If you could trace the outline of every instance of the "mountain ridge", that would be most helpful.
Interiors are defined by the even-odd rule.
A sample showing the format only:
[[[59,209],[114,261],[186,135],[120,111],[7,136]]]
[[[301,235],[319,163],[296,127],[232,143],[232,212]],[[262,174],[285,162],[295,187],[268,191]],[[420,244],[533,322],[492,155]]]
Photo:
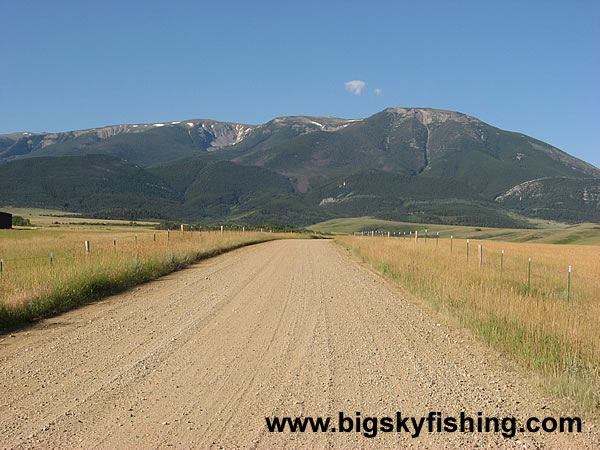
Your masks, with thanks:
[[[193,129],[199,128],[213,135],[213,140],[209,148],[218,149],[236,145],[243,142],[250,132],[263,129],[273,123],[292,122],[291,128],[299,128],[304,124],[304,135],[318,130],[333,132],[345,128],[353,123],[362,122],[378,114],[386,113],[399,115],[405,118],[410,115],[418,118],[421,123],[426,126],[439,122],[445,122],[449,120],[466,123],[479,123],[486,126],[491,126],[473,116],[461,112],[424,107],[390,107],[368,118],[347,119],[330,116],[308,116],[304,115],[286,116],[279,116],[264,124],[249,124],[237,122],[228,122],[209,119],[187,119],[175,121],[144,123],[117,124],[60,132],[44,132],[36,133],[27,131],[4,134],[0,134],[0,140],[12,140],[16,141],[38,137],[42,137],[38,147],[31,150],[39,150],[62,142],[70,137],[76,138],[83,135],[96,134],[99,139],[107,139],[121,134],[136,133],[142,133],[153,129],[172,126],[176,125]],[[526,138],[533,139],[532,145],[551,154],[559,153],[568,160],[576,160],[581,163],[578,167],[586,166],[589,171],[600,177],[600,169],[553,146],[519,132],[500,130]],[[5,154],[9,146],[5,143],[0,149],[0,160],[8,159]],[[208,132],[208,128],[215,130]],[[225,135],[225,139],[218,140]],[[327,123],[316,122],[320,120]]]
[[[243,220],[247,217],[276,219],[277,204],[285,204],[295,222],[305,224],[314,219],[359,214],[364,207],[376,215],[396,218],[421,214],[423,220],[444,221],[451,217],[462,223],[477,217],[480,222],[488,222],[484,215],[497,216],[496,223],[511,222],[500,217],[504,210],[518,211],[525,216],[582,220],[600,220],[596,195],[600,169],[553,146],[521,133],[502,130],[464,113],[440,109],[391,107],[360,120],[318,116],[281,116],[259,125],[198,119],[142,124],[123,124],[58,133],[13,133],[0,136],[0,168],[22,160],[19,173],[26,174],[25,166],[29,165],[35,174],[36,160],[42,157],[81,157],[99,154],[122,160],[125,166],[110,162],[121,173],[134,173],[142,179],[155,176],[158,183],[177,184],[176,175],[194,167],[223,190],[223,196],[206,194],[213,189],[201,180],[189,181],[196,187],[188,192],[182,185],[165,208],[178,217]],[[532,195],[527,183],[541,179],[546,180],[535,185],[536,189],[569,190],[568,194],[548,196]],[[516,201],[511,189],[526,192],[525,200]],[[60,169],[52,166],[55,179],[46,182],[60,184]],[[136,196],[145,194],[139,184],[131,184]],[[244,181],[227,184],[224,179],[229,175]],[[262,199],[258,202],[244,194],[244,189]],[[355,190],[333,188],[338,185],[355,186]],[[260,190],[267,187],[272,196],[263,196]],[[71,166],[81,168],[77,160],[68,160]],[[127,164],[140,168],[144,173],[133,171]],[[219,160],[224,164],[197,162]],[[123,200],[108,189],[112,198]],[[373,188],[380,182],[380,192]],[[148,191],[155,202],[154,191]],[[20,194],[12,192],[17,201]]]

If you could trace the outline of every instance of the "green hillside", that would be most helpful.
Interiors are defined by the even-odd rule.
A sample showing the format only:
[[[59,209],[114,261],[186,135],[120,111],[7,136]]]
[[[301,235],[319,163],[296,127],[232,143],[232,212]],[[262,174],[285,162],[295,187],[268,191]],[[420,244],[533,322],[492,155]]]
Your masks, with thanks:
[[[600,170],[554,147],[522,134],[501,130],[463,113],[425,108],[390,108],[364,119],[294,116],[277,118],[260,126],[198,119],[154,124],[128,124],[60,133],[16,133],[0,136],[0,167],[5,205],[60,208],[111,215],[120,210],[194,220],[230,220],[256,223],[267,221],[304,225],[333,218],[370,215],[380,219],[460,225],[517,227],[525,225],[511,211],[524,216],[575,222],[600,220]]]
[[[461,181],[488,198],[492,198],[521,182],[545,176],[585,176],[589,168],[575,163],[565,164],[561,161],[559,152],[548,145],[522,135],[501,130],[482,123],[464,125],[454,122],[446,122],[432,128],[430,142],[430,169],[427,170],[426,175]]]
[[[57,209],[81,212],[113,211],[122,209],[131,210],[138,210],[147,217],[159,217],[176,211],[175,207],[180,201],[180,195],[168,185],[140,168],[119,159],[103,155],[90,155],[88,156],[70,156],[59,158],[36,158],[16,160],[8,163],[0,164],[0,190],[3,204]]]
[[[345,218],[333,219],[312,225],[308,228],[318,232],[348,234],[359,232],[375,231],[397,233],[405,233],[410,236],[409,232],[419,231],[420,236],[424,238],[426,229],[428,238],[434,238],[439,231],[439,239],[449,239],[451,235],[456,239],[486,239],[502,241],[525,243],[574,244],[583,245],[600,245],[600,226],[593,223],[585,223],[573,225],[557,223],[549,223],[537,224],[540,228],[509,228],[442,225],[384,220],[368,217]]]
[[[290,182],[286,177],[260,167],[246,167],[225,161],[188,159],[160,168],[144,169],[109,155],[62,156],[60,157],[28,158],[0,164],[1,204],[55,209],[96,215],[100,217],[133,219],[146,218],[174,218],[195,221],[215,221],[232,220],[250,224],[261,223],[306,224],[324,220],[327,216],[295,193]]]
[[[152,128],[142,133],[120,134],[107,139],[100,140],[96,135],[89,133],[65,142],[60,143],[34,151],[29,156],[60,156],[78,154],[104,154],[117,157],[143,167],[162,164],[186,157],[195,156],[206,153],[205,148],[206,143],[194,135],[189,134],[181,127]]]
[[[496,199],[498,203],[504,207],[517,211],[523,215],[559,221],[575,222],[600,221],[600,178],[583,178],[553,177],[530,181],[516,186]]]
[[[238,165],[227,161],[187,159],[167,166],[148,169],[148,172],[166,182],[180,193],[183,199],[181,213],[184,217],[207,220],[233,219],[247,223],[278,222],[276,223],[303,224],[311,223],[310,217],[316,220],[327,216],[320,214],[293,191],[293,187],[289,179],[275,172],[259,167]]]
[[[581,177],[600,174],[598,169],[574,158],[549,145],[526,136],[498,129],[476,119],[459,113],[426,109],[407,109],[398,108],[386,110],[361,121],[353,122],[334,132],[317,131],[295,137],[273,146],[249,148],[250,142],[234,146],[237,161],[247,164],[258,164],[281,172],[298,174],[304,172],[312,180],[311,187],[330,178],[331,169],[348,173],[361,169],[376,169],[406,175],[442,178],[459,182],[490,199],[522,182],[544,176],[560,176]],[[247,151],[240,155],[241,145]]]

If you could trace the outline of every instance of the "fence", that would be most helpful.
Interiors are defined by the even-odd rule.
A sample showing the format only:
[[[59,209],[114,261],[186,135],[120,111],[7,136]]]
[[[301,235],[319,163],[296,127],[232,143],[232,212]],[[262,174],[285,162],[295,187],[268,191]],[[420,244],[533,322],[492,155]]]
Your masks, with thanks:
[[[463,254],[465,266],[469,267],[475,260],[472,256],[472,247],[474,243],[472,239],[456,239],[452,234],[443,238],[440,246],[440,231],[430,235],[428,229],[423,230],[405,231],[371,230],[354,232],[354,236],[376,238],[397,239],[418,244],[422,244],[431,250],[447,251],[449,256],[456,257],[461,253]],[[486,248],[486,241],[477,241],[477,249],[476,259],[479,270],[497,270],[500,275],[506,272],[505,259],[510,256],[504,249],[498,250],[490,250]],[[522,268],[522,279],[529,291],[537,287],[531,281],[535,282],[536,265],[534,256],[528,256],[524,261],[522,257],[508,259],[514,271],[516,265]],[[568,265],[569,261],[564,261],[563,267],[564,281],[564,291],[567,301],[571,301],[573,294],[572,289],[573,263]],[[534,253],[535,247],[531,246],[531,253]],[[434,245],[429,245],[433,239],[435,241]],[[460,241],[463,243],[462,252]]]
[[[138,233],[121,233],[112,236],[106,233],[102,237],[96,233],[90,232],[88,236],[81,238],[70,238],[54,239],[49,243],[41,245],[37,248],[29,249],[12,248],[8,249],[0,245],[0,284],[14,273],[26,271],[42,267],[54,268],[68,261],[71,263],[75,260],[85,265],[99,257],[110,257],[116,255],[123,257],[137,258],[150,249],[168,251],[169,246],[182,241],[192,242],[203,236],[222,236],[226,234],[238,235],[253,232],[265,232],[264,228],[243,226],[237,227],[212,227],[206,231],[194,230],[182,225],[179,230],[159,230],[151,232],[142,231]],[[86,236],[81,232],[76,232],[80,236]],[[273,229],[267,229],[271,234]]]

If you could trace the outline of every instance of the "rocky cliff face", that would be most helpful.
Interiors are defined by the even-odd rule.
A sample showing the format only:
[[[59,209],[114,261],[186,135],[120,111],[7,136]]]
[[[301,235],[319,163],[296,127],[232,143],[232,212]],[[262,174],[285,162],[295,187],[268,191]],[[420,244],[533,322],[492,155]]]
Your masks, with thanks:
[[[211,121],[191,121],[186,123],[189,133],[196,133],[202,136],[209,144],[207,149],[209,151],[240,143],[257,126],[232,123],[227,123]]]

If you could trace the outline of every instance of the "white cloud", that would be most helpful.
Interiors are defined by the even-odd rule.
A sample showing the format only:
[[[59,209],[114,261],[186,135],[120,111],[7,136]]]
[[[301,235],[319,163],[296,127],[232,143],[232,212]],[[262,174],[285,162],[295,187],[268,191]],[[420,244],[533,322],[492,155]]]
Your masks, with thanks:
[[[378,96],[382,96],[383,94],[383,90],[379,88],[375,88],[374,91],[375,95]]]
[[[345,87],[346,90],[356,95],[361,95],[361,93],[362,89],[368,84],[364,81],[360,80],[353,80],[344,83]]]

